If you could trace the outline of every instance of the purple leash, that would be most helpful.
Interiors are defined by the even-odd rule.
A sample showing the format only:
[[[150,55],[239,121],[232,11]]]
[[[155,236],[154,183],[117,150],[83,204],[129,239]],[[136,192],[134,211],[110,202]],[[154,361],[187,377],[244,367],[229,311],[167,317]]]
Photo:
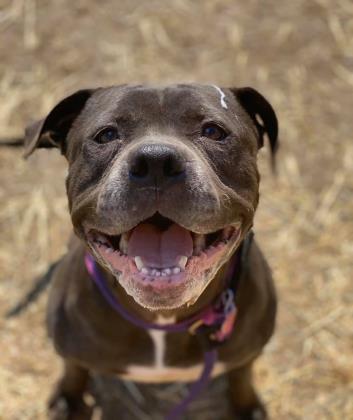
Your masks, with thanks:
[[[190,386],[188,395],[177,405],[171,410],[165,418],[165,420],[176,420],[181,418],[181,416],[186,410],[189,404],[204,390],[207,385],[217,358],[217,351],[218,350],[215,349],[204,352],[204,367],[199,379]]]
[[[214,327],[213,332],[208,338],[208,344],[204,353],[204,368],[198,380],[191,385],[187,396],[176,406],[175,406],[165,418],[165,420],[175,420],[180,419],[190,402],[194,400],[206,387],[209,380],[218,355],[214,345],[222,342],[229,337],[233,329],[236,314],[236,310],[234,302],[234,292],[230,288],[223,291],[216,303],[197,314],[185,320],[172,324],[166,324],[162,325],[154,323],[147,322],[134,316],[124,308],[111,292],[102,273],[93,257],[89,253],[85,253],[85,264],[88,272],[103,296],[113,309],[121,315],[126,320],[138,327],[145,329],[150,329],[161,330],[169,332],[185,332],[196,333],[203,328],[208,327]],[[238,258],[233,258],[231,266],[228,272],[227,279],[233,275]]]

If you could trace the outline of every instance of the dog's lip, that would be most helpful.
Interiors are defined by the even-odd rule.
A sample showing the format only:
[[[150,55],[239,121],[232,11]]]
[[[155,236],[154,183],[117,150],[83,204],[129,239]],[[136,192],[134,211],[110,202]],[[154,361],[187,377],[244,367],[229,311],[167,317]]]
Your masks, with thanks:
[[[242,229],[242,221],[239,221],[226,225],[221,228],[204,233],[199,233],[196,231],[186,228],[182,225],[178,225],[189,231],[192,236],[194,244],[194,250],[201,253],[202,249],[197,249],[198,247],[202,248],[202,244],[199,243],[206,239],[205,238],[212,235],[216,238],[218,234],[218,241],[228,239],[240,230]],[[123,232],[117,231],[114,229],[104,229],[98,228],[91,226],[84,226],[84,234],[85,240],[89,243],[94,242],[97,237],[101,237],[101,239],[107,238],[107,242],[109,242],[109,238],[115,238],[119,240],[124,239],[128,241],[133,231],[140,223],[138,223],[130,229]],[[171,219],[170,222],[174,223]]]
[[[134,228],[136,228],[139,224],[144,222],[139,222],[126,231],[122,231],[117,229],[113,227],[109,228],[103,227],[97,227],[92,224],[88,224],[83,227],[83,232],[86,240],[90,240],[96,234],[101,234],[107,236],[115,236],[130,235]],[[196,236],[207,235],[211,235],[229,228],[236,230],[240,229],[242,226],[242,221],[238,221],[230,224],[225,225],[222,227],[205,232],[197,229],[193,230],[185,225],[179,225],[182,227],[190,231],[190,233]]]
[[[88,242],[90,247],[94,253],[113,274],[117,277],[122,273],[131,278],[139,289],[160,291],[167,290],[177,290],[186,285],[189,278],[197,278],[204,272],[209,269],[218,262],[222,255],[230,248],[238,242],[241,237],[242,231],[240,222],[233,225],[228,226],[224,229],[232,229],[229,238],[225,240],[221,240],[214,244],[200,251],[197,255],[193,255],[189,257],[184,257],[183,265],[179,272],[175,272],[176,267],[172,267],[160,269],[156,267],[147,267],[146,270],[141,269],[136,262],[136,257],[130,257],[104,244],[93,240],[94,233],[90,233]]]
[[[202,234],[197,233],[190,230],[193,240],[193,251],[192,256],[197,256],[202,254],[204,250],[217,245],[221,242],[225,243],[230,241],[235,236],[241,236],[242,225],[241,222],[237,222],[216,231],[211,231],[210,233]],[[104,231],[90,228],[85,235],[85,241],[95,249],[97,244],[104,245],[114,252],[119,252],[125,256],[127,253],[128,242],[134,228],[121,234],[116,235],[112,235],[112,233],[105,233]],[[180,255],[180,262],[175,266],[167,267],[171,269],[179,266],[183,269],[186,264],[184,260],[189,261],[189,256]],[[135,264],[140,270],[143,266],[143,261],[140,260],[139,256],[135,256]],[[208,244],[206,242],[209,236],[213,236],[213,242]],[[121,244],[125,243],[125,247]],[[115,244],[111,242],[114,240]],[[151,274],[145,272],[144,274]]]

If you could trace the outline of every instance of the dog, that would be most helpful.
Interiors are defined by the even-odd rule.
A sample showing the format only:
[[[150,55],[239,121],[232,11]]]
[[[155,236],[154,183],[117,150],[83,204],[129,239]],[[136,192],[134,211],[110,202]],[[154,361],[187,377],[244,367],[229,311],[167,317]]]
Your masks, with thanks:
[[[90,372],[101,372],[140,382],[196,381],[202,369],[203,350],[196,336],[187,331],[179,333],[146,329],[127,321],[110,305],[92,279],[85,264],[87,254],[91,255],[103,277],[109,292],[133,318],[160,325],[177,323],[193,316],[212,303],[223,290],[227,270],[251,229],[259,198],[259,175],[257,167],[257,155],[267,135],[273,159],[278,146],[278,124],[274,110],[267,100],[253,88],[221,88],[212,85],[177,84],[165,86],[126,85],[77,91],[57,104],[45,119],[31,125],[25,132],[25,155],[29,156],[38,148],[59,148],[69,164],[66,185],[70,213],[74,231],[67,253],[54,270],[47,312],[48,331],[57,352],[64,360],[64,372],[50,401],[51,417],[55,418],[57,407],[64,403],[66,410],[65,418],[77,418]],[[226,340],[218,345],[218,358],[211,375],[228,374],[232,408],[236,419],[267,419],[266,410],[254,388],[251,373],[253,364],[274,331],[276,308],[276,295],[270,270],[256,242],[251,242],[246,259],[246,267],[234,298],[237,308],[235,324]]]

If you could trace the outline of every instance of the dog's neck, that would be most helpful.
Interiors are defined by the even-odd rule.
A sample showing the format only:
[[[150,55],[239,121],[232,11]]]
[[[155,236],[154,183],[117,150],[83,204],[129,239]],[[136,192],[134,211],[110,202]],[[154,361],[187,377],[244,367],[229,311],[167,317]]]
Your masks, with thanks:
[[[175,320],[174,322],[186,319],[196,314],[213,302],[223,289],[225,282],[225,274],[226,276],[229,262],[221,268],[213,279],[209,283],[203,292],[194,303],[188,305],[184,305],[177,309],[165,310],[157,310],[153,311],[143,307],[136,302],[132,297],[128,295],[124,289],[109,271],[104,270],[105,277],[108,281],[111,292],[127,310],[129,310],[131,314],[145,321],[158,323],[162,319],[171,319]]]

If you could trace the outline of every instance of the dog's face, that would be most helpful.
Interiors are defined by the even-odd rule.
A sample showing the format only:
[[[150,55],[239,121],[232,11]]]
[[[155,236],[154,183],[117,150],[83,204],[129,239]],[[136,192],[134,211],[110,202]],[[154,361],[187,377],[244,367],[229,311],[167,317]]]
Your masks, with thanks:
[[[256,164],[257,152],[263,141],[263,134],[267,131],[273,153],[277,145],[277,120],[271,107],[261,95],[252,89],[220,89],[216,86],[178,85],[158,88],[126,85],[115,87],[80,91],[59,103],[45,119],[27,131],[28,155],[37,147],[59,146],[69,162],[67,190],[71,215],[76,234],[85,242],[100,263],[110,270],[120,284],[140,305],[151,310],[176,308],[195,302],[220,268],[235,250],[251,226],[258,201],[259,177]]]

